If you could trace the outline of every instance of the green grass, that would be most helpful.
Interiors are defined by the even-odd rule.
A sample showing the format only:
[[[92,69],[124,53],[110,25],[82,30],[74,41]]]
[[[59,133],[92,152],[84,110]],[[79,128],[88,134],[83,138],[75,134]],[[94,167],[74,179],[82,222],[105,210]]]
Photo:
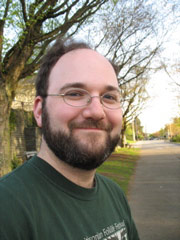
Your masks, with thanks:
[[[112,154],[104,164],[98,168],[97,172],[102,174],[103,175],[108,177],[113,180],[120,185],[124,192],[125,192],[126,195],[128,191],[128,186],[132,175],[133,175],[137,159],[139,158],[139,154],[140,150],[138,149],[130,148],[132,149],[125,148],[121,148],[123,149],[118,149],[118,154],[117,152]]]

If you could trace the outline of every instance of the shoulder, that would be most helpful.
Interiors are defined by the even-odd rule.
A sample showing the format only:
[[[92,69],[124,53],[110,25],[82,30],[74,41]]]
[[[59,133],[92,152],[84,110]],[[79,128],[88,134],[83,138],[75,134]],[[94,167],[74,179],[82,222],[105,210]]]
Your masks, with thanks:
[[[112,180],[103,175],[97,174],[97,178],[98,186],[99,190],[98,190],[101,195],[104,198],[108,201],[119,211],[119,210],[124,213],[124,215],[128,216],[130,218],[131,215],[129,205],[126,197],[123,191],[119,185]]]
[[[4,176],[0,179],[0,210],[3,211],[7,211],[8,208],[14,207],[13,211],[20,206],[27,205],[29,202],[30,196],[29,198],[30,192],[30,188],[31,190],[35,189],[33,185],[34,185],[34,171],[31,165],[29,162],[25,162],[25,163],[11,172]]]
[[[120,186],[115,182],[109,178],[101,174],[97,173],[96,172],[96,177],[98,181],[102,184],[102,183],[105,184],[112,186],[116,188],[120,188]]]
[[[34,162],[36,161],[36,157],[33,157],[11,172],[0,178],[0,188],[2,191],[6,189],[10,189],[16,191],[22,187],[23,186],[30,184],[30,180],[32,180],[35,172],[32,162]],[[1,195],[1,191],[0,193]]]
[[[29,180],[30,179],[28,175],[29,170],[31,171],[29,167],[29,163],[27,162],[10,173],[4,176],[0,180],[0,234],[7,234],[8,239],[16,239],[16,233],[21,225],[24,230],[28,225],[32,214],[31,213],[33,209],[31,202],[31,198],[29,190],[31,184]],[[31,192],[32,196],[33,198],[33,192]],[[11,228],[11,231],[7,230]]]
[[[3,189],[7,186],[7,187],[11,187],[10,186],[15,184],[18,180],[18,176],[20,172],[21,172],[24,167],[24,164],[22,165],[11,172],[7,174],[0,178],[0,188]]]
[[[26,183],[26,178],[24,177],[26,174],[26,166],[27,164],[26,163],[24,164],[8,174],[4,176],[0,179],[0,210],[3,211],[7,210],[6,207],[9,208],[10,205],[11,207],[15,205],[17,206],[20,205],[16,203],[22,198],[20,197],[25,197],[23,193],[26,188],[27,188]]]
[[[102,188],[103,188],[110,192],[112,192],[117,195],[120,194],[118,195],[124,196],[124,193],[120,186],[115,182],[109,178],[103,175],[96,173],[96,178],[101,189]]]
[[[24,182],[24,178],[26,175],[26,171],[27,171],[26,169],[28,164],[27,162],[25,163],[16,169],[4,176],[0,179],[0,187],[1,191],[7,191],[5,190],[7,189],[11,189],[15,191],[16,191],[16,187],[19,188],[21,184],[25,183]],[[1,195],[1,192],[0,193]]]

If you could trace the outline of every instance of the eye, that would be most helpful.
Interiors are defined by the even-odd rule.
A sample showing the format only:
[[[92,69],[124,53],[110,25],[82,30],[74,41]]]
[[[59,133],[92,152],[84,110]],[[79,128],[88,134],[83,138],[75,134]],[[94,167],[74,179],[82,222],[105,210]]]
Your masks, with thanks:
[[[69,91],[65,93],[65,97],[69,99],[74,99],[74,100],[82,98],[86,95],[86,94],[87,93],[82,90],[69,90]]]
[[[64,95],[68,96],[75,97],[83,95],[81,93],[77,92],[73,91],[75,92],[69,92]]]
[[[107,94],[106,92],[103,96],[103,101],[110,102],[118,102],[118,94],[109,92]]]

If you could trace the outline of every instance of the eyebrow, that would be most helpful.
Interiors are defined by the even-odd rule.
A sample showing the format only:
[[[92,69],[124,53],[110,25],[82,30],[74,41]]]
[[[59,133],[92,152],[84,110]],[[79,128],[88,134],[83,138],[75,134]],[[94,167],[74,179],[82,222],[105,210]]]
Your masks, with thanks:
[[[60,91],[65,90],[69,88],[84,88],[87,86],[83,83],[79,82],[74,82],[76,83],[68,83],[64,85],[64,86],[60,88]]]
[[[83,83],[79,82],[76,82],[72,83],[68,83],[64,85],[64,86],[60,88],[60,91],[67,90],[65,89],[72,88],[78,88],[87,89],[87,85]],[[112,91],[115,90],[119,92],[120,90],[119,88],[111,85],[106,85],[104,89],[108,91]]]

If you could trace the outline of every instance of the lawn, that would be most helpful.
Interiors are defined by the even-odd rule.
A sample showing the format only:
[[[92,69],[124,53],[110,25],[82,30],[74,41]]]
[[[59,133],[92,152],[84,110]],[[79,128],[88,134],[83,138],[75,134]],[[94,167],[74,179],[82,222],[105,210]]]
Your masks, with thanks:
[[[118,154],[117,152],[112,154],[104,164],[98,168],[97,172],[101,173],[101,174],[106,176],[110,178],[120,185],[124,192],[125,192],[126,195],[128,191],[128,186],[132,175],[133,175],[136,164],[137,159],[138,161],[140,150],[135,148],[127,149],[129,148],[123,148],[119,150],[118,149]]]

